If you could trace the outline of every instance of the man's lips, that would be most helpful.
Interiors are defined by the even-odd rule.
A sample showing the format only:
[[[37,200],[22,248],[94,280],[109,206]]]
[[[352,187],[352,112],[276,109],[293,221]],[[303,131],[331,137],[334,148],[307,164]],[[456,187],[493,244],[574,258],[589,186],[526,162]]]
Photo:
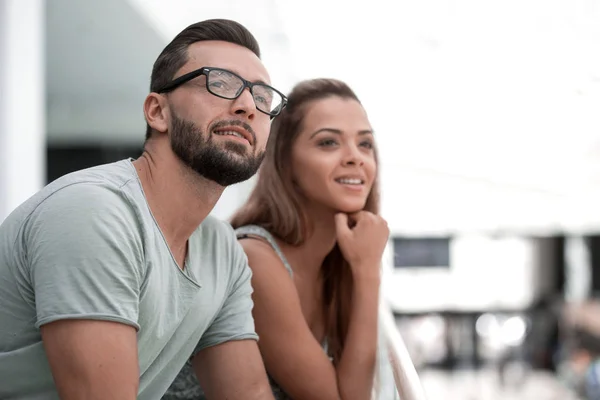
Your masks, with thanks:
[[[251,134],[246,130],[242,128],[233,126],[222,127],[224,128],[213,129],[213,133],[224,136],[229,135],[242,138],[246,140],[249,144],[253,145],[253,139]]]

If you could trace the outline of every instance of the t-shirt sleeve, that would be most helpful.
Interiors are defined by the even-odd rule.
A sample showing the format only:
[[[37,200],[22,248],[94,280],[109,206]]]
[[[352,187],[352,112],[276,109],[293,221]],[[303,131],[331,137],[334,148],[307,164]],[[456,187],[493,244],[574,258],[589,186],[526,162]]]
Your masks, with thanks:
[[[140,283],[142,278],[143,250],[139,223],[132,206],[119,190],[90,184],[77,184],[59,190],[43,202],[31,215],[25,233],[26,251],[35,298],[37,316],[36,327],[58,320],[67,319],[89,319],[113,321],[127,324],[139,329],[138,318]]]
[[[218,315],[202,337],[194,352],[194,355],[203,349],[233,340],[242,340],[247,339],[258,340],[258,336],[255,331],[254,321],[252,315],[253,302],[251,296],[253,290],[251,284],[252,273],[247,261],[247,258],[242,248],[232,234],[233,240],[234,266],[231,271],[236,271],[236,276],[232,277],[232,284],[228,295]]]

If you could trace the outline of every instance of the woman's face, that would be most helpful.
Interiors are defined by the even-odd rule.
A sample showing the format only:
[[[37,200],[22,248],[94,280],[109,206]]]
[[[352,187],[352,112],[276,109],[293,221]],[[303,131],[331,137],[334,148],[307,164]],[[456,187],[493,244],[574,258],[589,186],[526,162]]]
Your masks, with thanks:
[[[358,211],[363,209],[375,179],[377,168],[374,151],[374,140],[371,126],[363,108],[356,100],[330,97],[309,104],[298,136],[292,148],[292,169],[295,182],[310,202],[321,205],[334,210],[349,213]]]

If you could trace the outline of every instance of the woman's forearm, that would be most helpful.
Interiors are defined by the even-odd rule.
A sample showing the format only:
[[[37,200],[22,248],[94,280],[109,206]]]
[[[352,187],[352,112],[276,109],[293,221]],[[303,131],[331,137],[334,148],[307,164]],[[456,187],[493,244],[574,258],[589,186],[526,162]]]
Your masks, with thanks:
[[[338,386],[342,400],[366,400],[370,399],[372,391],[374,374],[377,360],[379,287],[380,281],[379,277],[371,277],[355,276],[354,287],[352,298],[352,305],[347,335],[341,358],[337,368]]]

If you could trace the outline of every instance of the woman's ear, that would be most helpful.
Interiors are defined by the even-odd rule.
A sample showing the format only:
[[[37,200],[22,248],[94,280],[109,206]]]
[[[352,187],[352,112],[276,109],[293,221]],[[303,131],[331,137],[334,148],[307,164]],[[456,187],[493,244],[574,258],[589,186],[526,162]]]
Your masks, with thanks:
[[[148,95],[145,100],[143,105],[145,118],[149,126],[154,130],[160,133],[166,133],[168,129],[168,106],[165,97],[159,94],[153,92]]]

